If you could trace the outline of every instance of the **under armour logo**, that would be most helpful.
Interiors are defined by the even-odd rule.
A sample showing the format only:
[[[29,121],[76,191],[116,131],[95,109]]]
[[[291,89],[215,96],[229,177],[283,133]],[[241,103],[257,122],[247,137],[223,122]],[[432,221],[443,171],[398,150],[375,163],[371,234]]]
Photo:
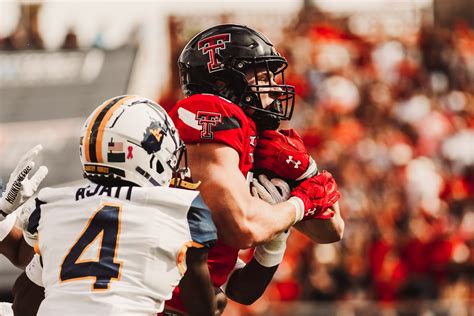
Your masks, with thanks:
[[[316,208],[313,208],[309,210],[308,211],[305,215],[306,216],[314,216],[314,215],[316,212],[317,211]]]
[[[300,164],[301,164],[301,161],[297,160],[299,161],[294,161],[293,158],[293,156],[289,156],[287,160],[286,161],[287,164],[294,163],[294,168],[297,169],[298,169]]]
[[[220,50],[226,48],[226,43],[229,43],[231,39],[229,32],[224,34],[220,34],[209,37],[202,40],[198,42],[198,49],[202,51],[203,54],[208,54],[210,60],[207,64],[209,73],[217,71],[222,70],[222,63],[216,59],[216,54],[218,54]]]

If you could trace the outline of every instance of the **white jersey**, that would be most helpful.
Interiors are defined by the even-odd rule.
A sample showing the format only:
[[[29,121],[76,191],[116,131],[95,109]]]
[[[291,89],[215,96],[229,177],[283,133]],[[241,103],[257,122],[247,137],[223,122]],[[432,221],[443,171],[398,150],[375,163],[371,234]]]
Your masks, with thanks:
[[[45,298],[37,314],[50,316],[59,315],[154,315],[163,310],[165,300],[171,298],[172,291],[178,284],[185,270],[185,252],[188,247],[211,247],[217,239],[216,229],[212,221],[210,212],[197,191],[158,187],[145,188],[137,187],[106,187],[91,183],[85,186],[55,189],[47,188],[39,191],[35,210],[30,216],[28,229],[31,233],[38,232],[38,243],[43,265],[42,279],[45,289]]]

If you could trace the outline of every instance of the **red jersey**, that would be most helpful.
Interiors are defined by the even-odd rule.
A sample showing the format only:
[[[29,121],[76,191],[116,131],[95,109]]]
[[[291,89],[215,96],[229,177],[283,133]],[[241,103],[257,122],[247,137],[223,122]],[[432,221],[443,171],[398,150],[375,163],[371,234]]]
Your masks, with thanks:
[[[196,94],[180,101],[170,110],[169,114],[179,132],[181,138],[185,144],[210,143],[221,143],[233,148],[238,152],[240,158],[239,163],[239,169],[245,177],[253,166],[253,152],[256,145],[257,131],[255,124],[238,105],[218,96],[209,94]],[[219,287],[225,283],[229,274],[233,269],[237,261],[239,249],[228,246],[219,241],[210,251],[208,257],[208,263],[212,281],[215,286]],[[165,304],[172,309],[185,310],[179,298],[179,288],[176,288],[172,299]]]

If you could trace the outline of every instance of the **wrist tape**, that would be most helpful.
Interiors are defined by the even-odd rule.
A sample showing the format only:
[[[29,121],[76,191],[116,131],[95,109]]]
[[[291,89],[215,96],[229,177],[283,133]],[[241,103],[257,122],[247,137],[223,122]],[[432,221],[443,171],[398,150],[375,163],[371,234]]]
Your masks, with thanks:
[[[254,257],[262,266],[269,267],[273,267],[281,263],[283,259],[286,247],[286,241],[289,235],[289,231],[281,233],[276,237],[272,240],[264,244],[260,245],[255,248]]]
[[[295,206],[295,220],[293,224],[293,225],[298,222],[302,220],[304,216],[305,210],[304,204],[300,197],[293,196],[287,201],[289,202]]]

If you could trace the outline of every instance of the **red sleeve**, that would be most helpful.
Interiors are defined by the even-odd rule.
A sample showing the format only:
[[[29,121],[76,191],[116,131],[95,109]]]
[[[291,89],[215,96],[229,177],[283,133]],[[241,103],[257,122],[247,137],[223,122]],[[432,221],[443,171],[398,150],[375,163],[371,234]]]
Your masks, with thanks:
[[[244,137],[242,127],[242,123],[245,116],[244,112],[236,105],[222,98],[212,95],[204,95],[200,94],[191,96],[177,103],[175,107],[169,113],[175,124],[180,136],[186,144],[207,143],[221,143],[229,146],[235,149],[240,154],[242,154]]]

